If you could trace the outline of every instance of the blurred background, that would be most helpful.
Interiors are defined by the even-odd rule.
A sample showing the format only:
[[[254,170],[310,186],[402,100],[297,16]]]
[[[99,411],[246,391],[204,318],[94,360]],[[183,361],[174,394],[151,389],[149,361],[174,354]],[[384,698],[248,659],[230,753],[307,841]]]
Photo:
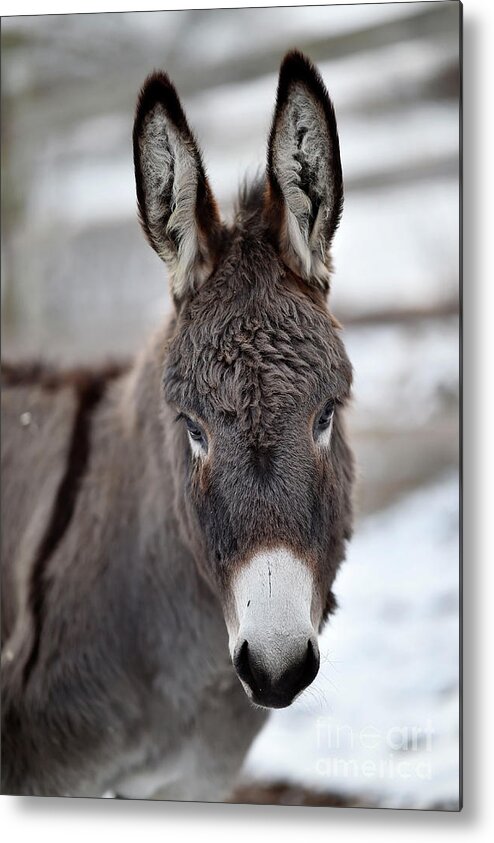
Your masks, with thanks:
[[[288,710],[275,712],[251,749],[235,797],[244,801],[427,808],[457,806],[459,789],[459,669],[458,458],[459,326],[459,3],[447,1],[339,6],[2,18],[2,357],[11,361],[42,356],[60,365],[131,356],[170,308],[164,266],[146,244],[136,220],[131,135],[136,95],[151,69],[164,68],[174,80],[203,151],[210,179],[225,215],[230,214],[240,180],[264,165],[280,60],[288,48],[301,48],[318,64],[337,110],[346,192],[344,216],[335,241],[332,309],[345,326],[344,337],[355,371],[354,401],[348,419],[359,467],[356,534],[334,589],[341,607],[322,635],[322,668],[315,684]]]

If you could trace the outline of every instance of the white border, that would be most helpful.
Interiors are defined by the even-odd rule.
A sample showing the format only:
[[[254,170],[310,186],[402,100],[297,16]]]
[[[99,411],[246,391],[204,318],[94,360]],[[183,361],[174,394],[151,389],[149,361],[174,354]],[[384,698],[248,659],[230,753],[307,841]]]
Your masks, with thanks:
[[[37,843],[87,843],[88,838],[97,841],[106,835],[121,843],[134,843],[136,839],[176,840],[193,834],[196,840],[235,843],[256,840],[289,843],[316,836],[322,841],[333,841],[343,832],[372,843],[388,835],[416,843],[418,832],[425,831],[437,843],[467,837],[472,842],[484,840],[489,825],[494,825],[492,715],[494,711],[492,643],[494,639],[494,550],[492,541],[494,500],[492,494],[494,423],[493,401],[494,273],[492,266],[494,231],[492,213],[494,138],[492,128],[492,95],[494,75],[493,3],[482,0],[466,0],[464,15],[464,154],[464,242],[465,262],[464,285],[464,438],[464,537],[465,656],[464,675],[465,727],[465,806],[462,814],[334,809],[314,809],[172,803],[152,803],[103,800],[47,799],[0,797],[1,827],[5,840],[33,840]],[[159,9],[208,8],[209,3],[127,3],[108,0],[76,2],[3,1],[1,15]],[[223,2],[221,6],[242,7],[242,2]],[[301,5],[288,2],[273,2],[269,5]],[[267,5],[251,0],[250,6]]]

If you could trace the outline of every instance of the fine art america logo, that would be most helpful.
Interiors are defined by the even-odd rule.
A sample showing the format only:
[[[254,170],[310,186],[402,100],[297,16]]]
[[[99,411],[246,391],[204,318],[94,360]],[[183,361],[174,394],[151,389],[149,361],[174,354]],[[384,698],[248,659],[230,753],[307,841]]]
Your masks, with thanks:
[[[383,730],[369,724],[357,730],[348,725],[336,724],[328,717],[319,717],[316,723],[318,756],[316,762],[316,771],[320,776],[342,778],[395,779],[400,778],[430,780],[432,776],[431,759],[433,731],[430,720],[421,726],[393,726]]]

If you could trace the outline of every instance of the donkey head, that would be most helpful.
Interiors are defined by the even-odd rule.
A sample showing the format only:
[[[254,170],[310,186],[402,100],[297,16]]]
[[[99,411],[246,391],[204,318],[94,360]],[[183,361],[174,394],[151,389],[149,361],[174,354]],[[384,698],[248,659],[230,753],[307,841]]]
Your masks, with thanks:
[[[227,625],[231,658],[248,696],[260,706],[285,707],[316,677],[319,664],[317,633],[335,605],[331,587],[351,532],[352,455],[345,441],[342,411],[351,389],[351,369],[337,326],[326,305],[330,274],[329,248],[341,213],[343,195],[338,136],[333,108],[319,74],[307,59],[295,52],[288,54],[281,67],[275,112],[269,141],[267,175],[242,196],[233,225],[227,227],[221,221],[197,147],[172,84],[164,74],[153,74],[140,94],[134,130],[134,153],[138,201],[142,224],[149,241],[168,267],[175,310],[164,363],[163,389],[165,410],[164,436],[174,464],[175,503],[182,534],[202,572],[219,596]]]

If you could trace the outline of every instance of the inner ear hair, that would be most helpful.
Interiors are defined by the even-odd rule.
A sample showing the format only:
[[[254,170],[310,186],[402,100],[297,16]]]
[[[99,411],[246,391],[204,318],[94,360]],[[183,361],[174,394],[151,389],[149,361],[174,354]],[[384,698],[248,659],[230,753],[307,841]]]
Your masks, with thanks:
[[[139,96],[133,134],[135,175],[139,214],[143,229],[152,247],[169,267],[172,295],[179,301],[188,289],[193,289],[208,277],[213,269],[221,232],[221,224],[217,207],[207,180],[199,148],[189,127],[174,86],[165,73],[153,73],[146,81]]]
[[[286,56],[281,66],[274,119],[269,139],[268,156],[268,185],[266,208],[271,228],[275,229],[282,258],[289,267],[303,278],[327,290],[331,269],[329,249],[342,212],[343,190],[338,136],[334,110],[321,77],[311,62],[295,50]]]

